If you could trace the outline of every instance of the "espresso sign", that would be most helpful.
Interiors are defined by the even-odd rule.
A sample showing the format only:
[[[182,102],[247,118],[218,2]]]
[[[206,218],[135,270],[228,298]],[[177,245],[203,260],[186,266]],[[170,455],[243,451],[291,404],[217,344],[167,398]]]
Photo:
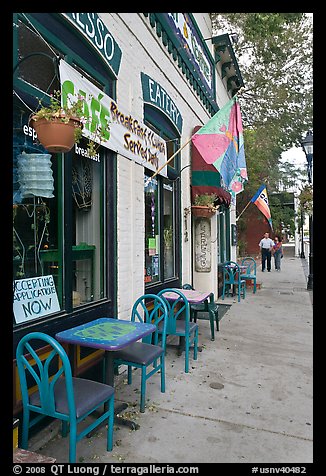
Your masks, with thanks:
[[[211,272],[211,223],[210,219],[206,218],[195,218],[195,270],[198,272]]]
[[[15,280],[13,284],[13,309],[15,320],[17,324],[23,323],[29,321],[60,311],[60,307],[54,281],[52,274],[47,276],[44,276]]]
[[[121,50],[114,38],[108,30],[106,26],[97,13],[62,13],[63,16],[84,36],[94,49],[110,67],[117,78],[118,75],[122,54]]]

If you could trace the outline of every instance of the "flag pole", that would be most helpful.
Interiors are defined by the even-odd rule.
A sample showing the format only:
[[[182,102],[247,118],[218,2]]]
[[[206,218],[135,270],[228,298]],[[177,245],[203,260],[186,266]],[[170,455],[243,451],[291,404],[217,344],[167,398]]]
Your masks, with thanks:
[[[240,217],[250,204],[251,203],[251,199],[247,204],[246,206],[239,215],[236,219],[237,222]]]
[[[152,176],[148,177],[147,181],[145,182],[145,186],[147,186],[150,181],[167,165],[168,165],[177,154],[191,141],[192,137],[192,135],[184,144],[184,145],[177,150],[155,173]]]

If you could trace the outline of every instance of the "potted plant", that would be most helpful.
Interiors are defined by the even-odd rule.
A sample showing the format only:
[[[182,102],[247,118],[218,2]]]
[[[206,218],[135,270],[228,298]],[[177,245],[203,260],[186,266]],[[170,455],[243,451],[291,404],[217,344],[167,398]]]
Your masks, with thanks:
[[[38,139],[45,149],[52,153],[69,152],[76,142],[77,144],[82,136],[82,130],[87,120],[84,113],[84,105],[85,97],[79,96],[74,103],[63,105],[61,103],[61,95],[60,91],[55,91],[51,97],[49,106],[43,106],[39,100],[40,108],[31,115],[30,120],[31,126],[35,129]],[[98,145],[95,145],[94,141],[89,140],[87,147],[89,156],[95,156]],[[94,138],[96,137],[101,141],[102,138],[106,138],[105,134],[99,126],[94,133]]]
[[[215,213],[218,208],[214,203],[218,197],[214,192],[210,194],[206,193],[204,194],[198,194],[195,196],[193,205],[191,207],[193,215],[197,217],[212,217]]]

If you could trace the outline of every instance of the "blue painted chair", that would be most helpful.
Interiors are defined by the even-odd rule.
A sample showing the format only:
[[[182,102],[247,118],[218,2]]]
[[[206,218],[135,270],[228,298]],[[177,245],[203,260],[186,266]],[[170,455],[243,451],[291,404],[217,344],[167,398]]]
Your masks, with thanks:
[[[228,261],[223,263],[222,267],[223,271],[223,280],[222,299],[223,301],[226,294],[229,295],[230,292],[234,293],[234,288],[237,287],[238,303],[241,299],[241,294],[244,300],[246,293],[246,281],[241,278],[240,270],[240,266],[236,262],[232,261]]]
[[[128,366],[128,384],[132,384],[132,367],[141,368],[141,385],[140,412],[145,412],[146,381],[154,374],[161,371],[161,392],[165,393],[165,357],[166,335],[168,313],[168,309],[163,299],[154,294],[145,294],[138,298],[134,303],[131,314],[131,321],[137,320],[141,322],[156,324],[156,330],[151,334],[143,338],[141,342],[135,342],[124,348],[115,352],[115,364],[119,365],[123,364]],[[147,368],[153,363],[153,367],[147,374]]]
[[[244,257],[241,262],[241,266],[245,266],[247,267],[246,272],[242,272],[241,275],[241,279],[250,280],[254,281],[253,282],[253,293],[257,292],[256,291],[256,262],[254,258],[250,257]]]
[[[76,456],[77,442],[104,421],[108,421],[107,440],[107,451],[112,451],[113,443],[114,399],[114,389],[109,385],[81,378],[72,377],[71,367],[67,354],[59,342],[49,335],[39,332],[33,332],[24,336],[18,344],[16,352],[17,364],[22,396],[23,412],[22,435],[21,446],[24,450],[28,448],[28,441],[29,429],[46,416],[62,420],[62,436],[66,437],[69,430],[69,463],[76,463]],[[77,433],[77,425],[104,404],[104,413],[79,433]],[[41,344],[48,344],[50,348],[49,352],[42,357],[37,352]],[[37,390],[33,393],[28,389],[35,385]],[[31,413],[37,413],[35,417],[31,420]]]
[[[188,301],[182,292],[174,288],[168,288],[159,292],[158,295],[164,298],[167,304],[169,313],[166,335],[175,335],[180,337],[184,337],[185,345],[185,372],[189,373],[189,356],[190,346],[193,345],[194,349],[193,358],[197,361],[198,343],[198,324],[190,321],[190,306]],[[178,295],[177,299],[173,301],[167,300],[163,295],[168,292],[172,292]]]
[[[211,303],[207,301],[201,304],[190,304],[190,321],[197,322],[197,318],[201,318],[197,313],[208,313],[210,322],[211,334],[211,340],[215,340],[214,331],[214,319],[216,324],[216,330],[219,331],[218,307],[217,303]],[[182,289],[194,290],[194,288],[191,284],[185,283],[187,284],[182,285]]]

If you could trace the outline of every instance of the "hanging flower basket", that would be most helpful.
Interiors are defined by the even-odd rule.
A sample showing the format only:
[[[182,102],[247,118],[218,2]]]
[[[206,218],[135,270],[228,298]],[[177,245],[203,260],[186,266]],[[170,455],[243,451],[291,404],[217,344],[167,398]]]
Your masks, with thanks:
[[[75,117],[72,117],[68,119],[63,116],[53,117],[49,120],[45,118],[38,118],[36,121],[35,116],[31,116],[31,124],[37,134],[37,138],[46,150],[55,153],[66,153],[70,151],[74,145],[76,141],[75,131],[82,128],[82,124],[79,118]]]
[[[206,206],[192,205],[191,208],[193,216],[198,217],[204,217],[211,218],[215,213],[215,211],[213,207]]]

